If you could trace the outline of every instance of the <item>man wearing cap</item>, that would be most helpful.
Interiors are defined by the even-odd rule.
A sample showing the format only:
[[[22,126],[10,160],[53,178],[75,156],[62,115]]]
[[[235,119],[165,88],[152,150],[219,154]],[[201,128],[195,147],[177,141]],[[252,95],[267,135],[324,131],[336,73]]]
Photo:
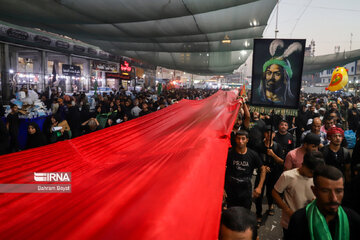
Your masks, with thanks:
[[[330,140],[330,144],[321,149],[322,153],[323,152],[325,163],[329,165],[333,166],[337,168],[344,174],[346,183],[349,183],[351,179],[351,157],[348,150],[343,147],[341,147],[341,144],[344,138],[344,133],[343,129],[336,127],[332,127],[328,130],[327,135],[328,139]]]
[[[319,136],[315,134],[310,132],[305,136],[303,145],[293,150],[288,153],[285,160],[284,167],[285,170],[289,170],[294,168],[298,168],[302,166],[303,158],[306,152],[315,151],[317,151],[320,143],[320,138]]]

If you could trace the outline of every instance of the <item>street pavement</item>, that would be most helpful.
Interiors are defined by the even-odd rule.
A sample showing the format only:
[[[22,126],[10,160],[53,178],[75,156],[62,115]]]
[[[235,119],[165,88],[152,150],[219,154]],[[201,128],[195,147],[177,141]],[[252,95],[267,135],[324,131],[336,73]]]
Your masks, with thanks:
[[[258,230],[258,235],[260,240],[278,240],[282,239],[283,232],[282,228],[280,224],[281,216],[281,209],[276,206],[275,207],[275,213],[272,217],[267,214],[267,207],[268,209],[267,200],[265,196],[264,195],[263,202],[263,218],[262,223],[259,229]],[[256,211],[255,206],[254,202],[251,209],[254,213]]]
[[[263,215],[262,223],[259,229],[258,230],[258,235],[260,240],[278,240],[282,239],[283,233],[282,227],[280,223],[281,219],[281,209],[277,207],[278,206],[274,203],[275,210],[275,214],[272,216],[268,215],[268,207],[266,195],[265,193],[262,201]],[[252,206],[251,211],[255,213],[256,212],[255,203],[253,202]],[[255,176],[253,176],[252,181],[253,187],[255,180]],[[266,192],[266,187],[265,190]]]

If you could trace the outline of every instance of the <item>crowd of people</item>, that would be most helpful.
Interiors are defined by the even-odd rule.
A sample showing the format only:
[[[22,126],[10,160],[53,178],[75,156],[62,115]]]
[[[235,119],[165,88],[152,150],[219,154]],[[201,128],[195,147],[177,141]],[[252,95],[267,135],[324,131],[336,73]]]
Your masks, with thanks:
[[[281,225],[283,229],[284,239],[323,239],[318,236],[331,236],[325,239],[360,239],[359,230],[355,227],[360,225],[360,188],[360,98],[322,95],[302,95],[297,116],[287,116],[270,113],[266,114],[250,110],[249,102],[243,101],[231,135],[231,146],[227,160],[224,197],[224,204],[219,239],[237,239],[240,235],[246,239],[256,239],[257,230],[264,222],[264,215],[273,216],[275,212],[275,204],[282,210]],[[121,89],[115,93],[98,95],[93,98],[94,111],[92,111],[89,97],[85,94],[63,95],[53,92],[49,98],[45,95],[41,95],[41,100],[52,113],[41,128],[34,122],[28,125],[26,149],[37,147],[67,139],[73,138],[137,118],[166,107],[182,99],[205,99],[217,91],[215,90],[175,89],[164,91],[159,95],[151,91],[131,92]],[[11,112],[7,115],[6,122],[0,121],[0,154],[4,154],[19,151],[18,137],[19,133],[19,111],[17,105],[11,105]],[[265,194],[268,208],[265,213],[261,205]],[[255,214],[250,211],[253,201],[255,205]],[[344,131],[355,134],[353,138]],[[4,114],[2,105],[0,115]]]
[[[152,91],[130,92],[121,88],[115,93],[105,93],[94,96],[88,96],[84,93],[74,94],[71,96],[58,93],[53,91],[49,98],[47,94],[39,94],[42,102],[52,113],[45,121],[42,127],[42,132],[37,122],[32,122],[28,125],[27,138],[25,149],[34,148],[64,140],[73,138],[137,118],[166,107],[182,99],[188,99],[193,100],[206,98],[213,94],[217,90],[178,89],[174,89],[167,91],[162,91],[159,95]],[[20,113],[17,105],[11,103],[11,111],[6,117],[6,122],[0,120],[0,155],[20,151],[19,140],[18,141],[20,120],[19,117]],[[0,106],[0,117],[3,118],[5,113],[2,104]]]
[[[222,217],[226,219],[231,212],[233,221],[237,221],[237,214],[247,214],[248,223],[238,220],[238,224],[248,227],[239,228],[236,223],[226,225],[227,221],[222,222],[226,227],[220,226],[220,239],[237,239],[236,235],[245,236],[245,229],[252,233],[242,239],[256,239],[256,227],[260,229],[266,218],[275,215],[275,204],[282,210],[281,223],[284,239],[360,239],[360,194],[360,137],[360,97],[344,97],[312,94],[308,95],[302,94],[297,116],[278,115],[273,113],[265,114],[249,110],[250,106],[245,101],[242,105],[231,135],[231,146],[227,160],[223,213]],[[262,205],[265,194],[268,207],[267,211],[263,212]],[[221,237],[222,231],[226,228],[228,236],[234,234],[230,237]],[[254,213],[250,212],[253,201],[255,205]],[[255,175],[255,181],[251,181]]]

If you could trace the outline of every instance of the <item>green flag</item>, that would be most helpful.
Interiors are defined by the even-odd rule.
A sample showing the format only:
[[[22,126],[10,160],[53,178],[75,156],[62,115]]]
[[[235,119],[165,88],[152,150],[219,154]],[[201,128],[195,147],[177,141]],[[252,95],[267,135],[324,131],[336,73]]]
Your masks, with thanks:
[[[162,91],[162,84],[160,83],[158,83],[157,94],[160,95]]]
[[[98,84],[97,79],[95,79],[94,90],[95,90],[94,95],[97,96],[97,92]]]

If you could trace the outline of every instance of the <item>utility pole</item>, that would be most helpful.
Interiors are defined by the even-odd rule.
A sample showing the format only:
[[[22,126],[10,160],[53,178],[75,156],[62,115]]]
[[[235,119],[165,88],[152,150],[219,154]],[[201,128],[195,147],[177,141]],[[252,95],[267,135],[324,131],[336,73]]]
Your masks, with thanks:
[[[277,0],[277,6],[276,15],[276,19],[275,34],[275,38],[276,40],[279,31],[278,28],[278,19],[279,5],[279,0]]]
[[[351,33],[350,36],[350,52],[352,49],[352,41],[353,33]]]

